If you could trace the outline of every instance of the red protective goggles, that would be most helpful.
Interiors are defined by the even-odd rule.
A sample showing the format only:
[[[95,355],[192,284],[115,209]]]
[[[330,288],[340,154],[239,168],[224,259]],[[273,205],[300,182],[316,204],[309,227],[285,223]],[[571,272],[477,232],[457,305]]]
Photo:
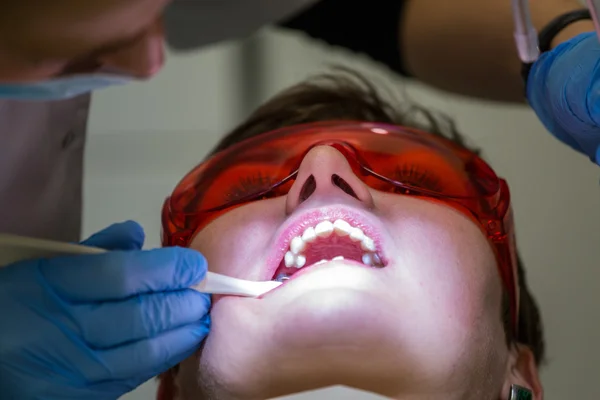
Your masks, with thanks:
[[[429,133],[410,128],[376,123],[334,121],[292,126],[265,133],[240,142],[213,156],[196,167],[184,177],[164,204],[162,215],[163,232],[162,237],[163,245],[187,247],[195,234],[213,220],[237,206],[262,199],[286,195],[294,181],[303,158],[311,148],[321,145],[333,146],[347,158],[355,174],[369,187],[381,191],[435,199],[454,207],[478,222],[496,252],[501,278],[510,297],[513,332],[517,330],[519,296],[514,232],[508,187],[480,157],[448,139]]]

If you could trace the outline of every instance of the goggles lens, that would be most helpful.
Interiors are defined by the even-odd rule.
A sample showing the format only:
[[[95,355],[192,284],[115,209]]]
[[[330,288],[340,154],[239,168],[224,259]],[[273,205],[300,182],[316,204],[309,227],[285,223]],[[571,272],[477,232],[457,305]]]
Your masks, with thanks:
[[[200,165],[183,179],[171,197],[171,211],[185,214],[214,213],[245,202],[286,195],[304,156],[312,148],[319,145],[332,145],[345,155],[357,176],[373,189],[402,194],[418,194],[467,201],[493,196],[500,190],[500,181],[491,169],[476,155],[457,146],[451,141],[426,133],[403,128],[370,124],[326,126],[320,125],[316,127],[301,129],[297,127],[262,135],[233,147]]]

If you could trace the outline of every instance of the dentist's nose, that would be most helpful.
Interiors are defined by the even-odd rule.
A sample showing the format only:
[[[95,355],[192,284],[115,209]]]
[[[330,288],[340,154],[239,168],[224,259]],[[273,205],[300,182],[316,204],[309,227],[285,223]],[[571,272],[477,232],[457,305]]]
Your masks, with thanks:
[[[308,152],[301,163],[296,179],[289,192],[286,201],[286,211],[289,215],[299,206],[308,199],[321,200],[325,204],[331,201],[340,200],[344,201],[351,200],[362,203],[367,209],[374,206],[370,188],[357,177],[345,156],[339,151],[333,147],[324,145],[315,147]]]
[[[152,24],[140,37],[124,46],[100,57],[100,63],[104,66],[112,68],[137,78],[148,78],[154,75],[162,68],[165,59],[164,44],[164,28],[161,20],[159,19]]]

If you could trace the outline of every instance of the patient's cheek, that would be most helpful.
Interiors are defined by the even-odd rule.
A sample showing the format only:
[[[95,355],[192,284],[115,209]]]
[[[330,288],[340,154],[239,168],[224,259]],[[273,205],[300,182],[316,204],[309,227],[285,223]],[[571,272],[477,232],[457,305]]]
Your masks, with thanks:
[[[208,269],[213,272],[249,280],[263,280],[261,276],[266,259],[271,252],[277,228],[285,221],[285,215],[283,211],[284,200],[280,198],[253,203],[239,207],[221,216],[202,229],[192,240],[189,247],[201,252],[206,258],[208,263]]]
[[[211,301],[212,307],[213,307],[221,301],[222,299],[228,297],[225,295],[218,294],[215,294],[211,295]]]

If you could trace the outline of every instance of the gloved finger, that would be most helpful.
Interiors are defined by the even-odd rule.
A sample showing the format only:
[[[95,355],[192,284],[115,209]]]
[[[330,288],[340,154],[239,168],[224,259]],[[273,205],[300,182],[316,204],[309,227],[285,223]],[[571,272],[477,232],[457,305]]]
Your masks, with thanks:
[[[600,51],[600,46],[595,32],[589,32],[578,36],[569,41],[565,47],[564,54],[558,53],[551,68],[551,79],[561,79],[563,92],[561,97],[553,102],[554,113],[558,116],[558,123],[564,128],[577,131],[577,136],[570,135],[570,140],[576,142],[575,148],[591,156],[595,155],[598,142],[598,133],[600,110],[598,103],[598,84],[600,80],[600,65],[597,60],[597,55],[590,59],[589,55],[596,54]],[[572,116],[566,121],[559,117],[567,115]],[[577,68],[573,68],[573,59],[577,60]]]
[[[208,314],[210,307],[210,296],[190,289],[176,291],[137,296],[120,302],[112,302],[90,305],[79,305],[74,307],[72,314],[82,332],[83,338],[91,348],[104,349],[118,346],[124,343],[155,337],[162,333],[200,320]],[[120,322],[114,325],[115,320]]]
[[[143,228],[137,223],[133,221],[126,221],[126,222],[114,224],[101,231],[94,234],[80,244],[101,248],[108,250],[140,250],[143,246],[145,238],[145,234]]]
[[[600,84],[600,66],[597,55],[600,50],[600,45],[594,32],[581,34],[559,45],[550,51],[543,54],[534,64],[528,76],[527,95],[529,102],[544,125],[554,136],[577,151],[587,154],[592,160],[598,163],[598,151],[600,147],[600,137],[598,133],[600,125],[600,108],[598,104],[598,92]]]
[[[563,121],[565,114],[563,110],[567,103],[566,85],[560,85],[562,93],[551,93],[550,86],[554,87],[557,85],[545,85],[541,88],[540,82],[546,81],[545,77],[548,76],[551,67],[553,67],[557,57],[561,56],[564,49],[554,49],[554,51],[543,53],[533,66],[529,74],[527,89],[527,98],[545,127],[557,138],[575,150],[583,153],[583,151],[575,139],[568,132],[564,127],[569,122]],[[548,107],[540,107],[539,103],[548,103]],[[558,101],[549,100],[547,99],[558,98]],[[556,80],[555,76],[552,80]]]
[[[141,294],[177,290],[187,288],[201,281],[205,276],[207,267],[205,258],[199,252],[186,248],[170,247],[147,251],[109,252],[105,254],[53,258],[39,262],[40,275],[63,300],[74,302],[89,302],[119,300]]]
[[[102,360],[104,365],[110,367],[111,379],[128,379],[134,376],[155,376],[178,364],[196,351],[209,332],[210,317],[206,316],[203,320],[164,333],[159,336],[150,339],[134,342],[123,346],[97,352],[97,356]],[[93,380],[99,381],[106,378],[106,369],[102,368],[95,371],[86,371],[85,374],[90,373]]]

